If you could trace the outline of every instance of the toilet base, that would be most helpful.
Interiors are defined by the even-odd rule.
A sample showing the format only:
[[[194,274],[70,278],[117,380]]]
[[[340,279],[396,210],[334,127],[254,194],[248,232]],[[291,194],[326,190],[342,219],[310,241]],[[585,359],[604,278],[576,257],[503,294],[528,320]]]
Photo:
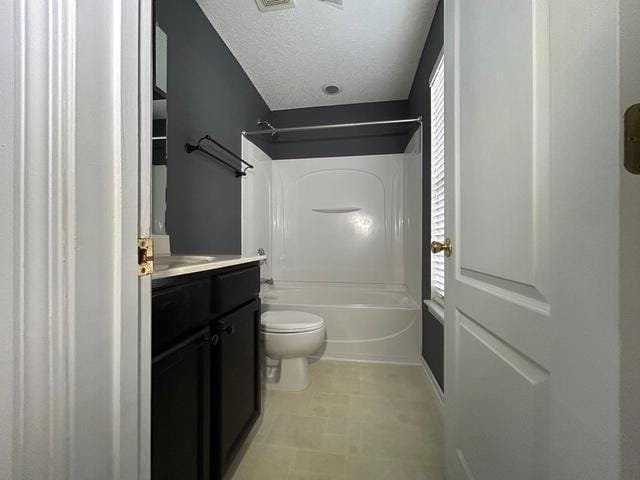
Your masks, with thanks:
[[[279,367],[275,367],[280,371],[275,371],[273,366],[268,366],[266,384],[268,389],[291,391],[301,391],[307,389],[311,383],[308,359],[305,357],[298,357],[296,358],[287,358],[279,360]],[[268,359],[267,366],[269,364],[272,359]]]

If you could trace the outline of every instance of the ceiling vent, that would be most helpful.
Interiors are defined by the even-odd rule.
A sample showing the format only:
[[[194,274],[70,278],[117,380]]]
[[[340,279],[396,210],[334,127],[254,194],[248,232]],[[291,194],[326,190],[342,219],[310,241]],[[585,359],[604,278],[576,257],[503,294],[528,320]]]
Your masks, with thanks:
[[[293,8],[295,7],[295,0],[256,0],[259,9],[264,12]]]

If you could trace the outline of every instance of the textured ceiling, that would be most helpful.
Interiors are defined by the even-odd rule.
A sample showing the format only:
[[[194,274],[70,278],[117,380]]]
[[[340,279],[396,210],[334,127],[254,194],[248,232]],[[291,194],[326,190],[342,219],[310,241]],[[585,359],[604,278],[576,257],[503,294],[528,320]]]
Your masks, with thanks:
[[[407,99],[438,0],[345,0],[342,10],[318,0],[296,0],[296,8],[264,13],[259,11],[254,0],[197,0],[202,9],[272,110]],[[329,97],[321,91],[324,84],[340,84],[342,93]]]

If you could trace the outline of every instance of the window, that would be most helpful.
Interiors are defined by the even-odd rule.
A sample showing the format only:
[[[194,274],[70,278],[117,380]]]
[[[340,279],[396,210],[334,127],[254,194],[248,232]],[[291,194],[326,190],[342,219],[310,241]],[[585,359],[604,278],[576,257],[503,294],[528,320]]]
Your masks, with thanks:
[[[445,242],[444,181],[444,68],[444,64],[442,56],[435,67],[430,81],[431,109],[431,237],[433,241]],[[444,266],[444,255],[440,254],[435,255],[431,254],[431,299],[444,306],[445,287]]]

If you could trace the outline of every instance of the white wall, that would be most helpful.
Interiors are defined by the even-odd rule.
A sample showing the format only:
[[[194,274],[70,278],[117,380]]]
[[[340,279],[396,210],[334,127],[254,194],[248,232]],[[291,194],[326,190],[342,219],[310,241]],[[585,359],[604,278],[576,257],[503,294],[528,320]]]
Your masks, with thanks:
[[[406,283],[408,292],[420,304],[422,297],[422,176],[422,126],[414,134],[405,151],[404,172],[404,267]]]
[[[259,248],[264,249],[269,259],[261,268],[261,277],[266,278],[272,278],[272,196],[272,159],[252,142],[243,137],[242,142],[242,157],[255,168],[247,170],[247,175],[242,180],[242,255],[255,255]]]
[[[273,163],[274,191],[274,237],[273,246],[274,276],[276,280],[296,281],[404,284],[404,229],[403,224],[404,154],[284,160]]]

